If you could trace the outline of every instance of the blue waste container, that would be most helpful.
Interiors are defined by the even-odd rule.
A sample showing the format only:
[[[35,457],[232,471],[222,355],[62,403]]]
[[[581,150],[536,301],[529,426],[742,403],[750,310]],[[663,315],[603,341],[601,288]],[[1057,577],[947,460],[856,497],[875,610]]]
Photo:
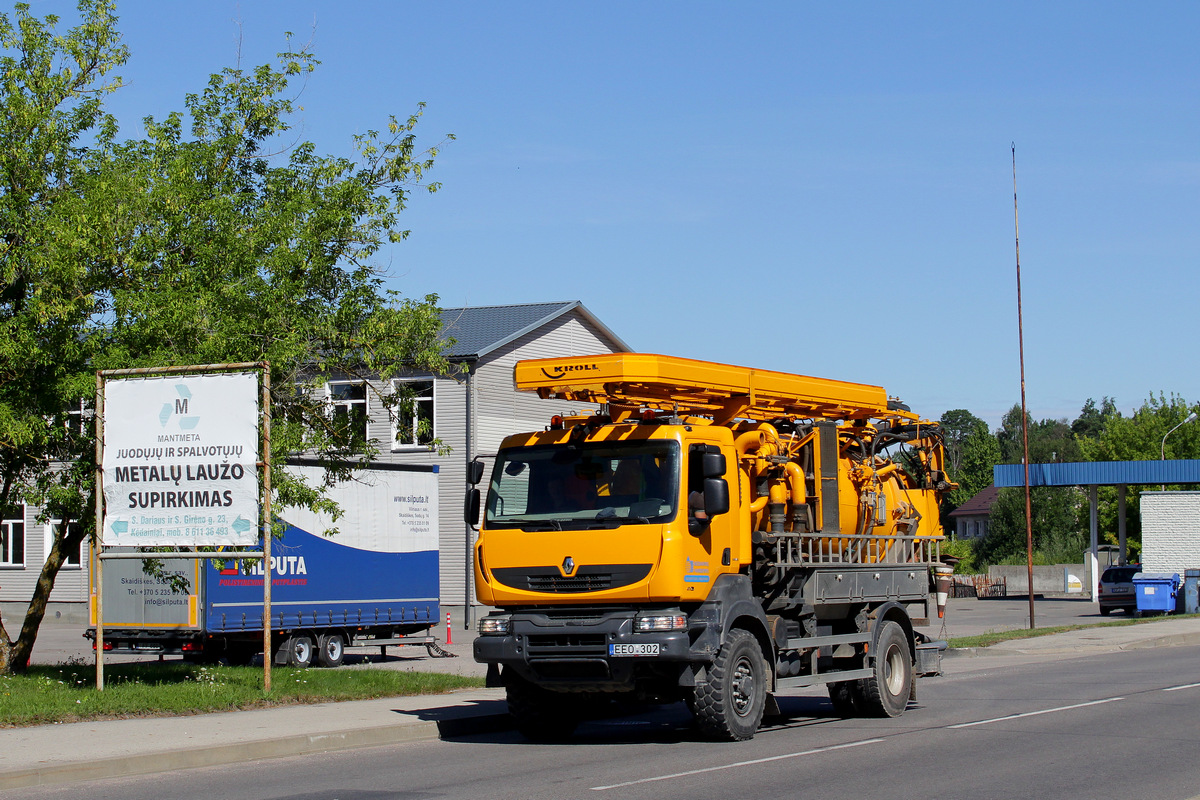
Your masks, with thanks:
[[[1176,598],[1180,584],[1180,576],[1176,573],[1147,573],[1139,572],[1134,575],[1133,580],[1136,596],[1138,613],[1154,612],[1173,613],[1176,609]]]

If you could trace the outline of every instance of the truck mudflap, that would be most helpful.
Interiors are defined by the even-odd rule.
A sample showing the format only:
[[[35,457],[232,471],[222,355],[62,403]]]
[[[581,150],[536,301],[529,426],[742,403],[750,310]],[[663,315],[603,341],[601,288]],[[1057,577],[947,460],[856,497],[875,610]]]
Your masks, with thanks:
[[[474,640],[473,649],[476,661],[514,671],[527,680],[548,689],[559,688],[572,691],[630,691],[644,678],[662,678],[683,673],[696,658],[687,630],[634,632],[635,611],[631,608],[582,613],[575,609],[570,616],[538,611],[514,612],[509,617],[509,632],[505,635],[480,635]]]

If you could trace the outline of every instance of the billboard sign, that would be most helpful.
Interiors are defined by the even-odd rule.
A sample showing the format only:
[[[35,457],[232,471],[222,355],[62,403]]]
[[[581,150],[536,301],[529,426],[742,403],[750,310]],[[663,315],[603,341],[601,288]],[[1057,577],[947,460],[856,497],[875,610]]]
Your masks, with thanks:
[[[104,387],[104,440],[103,477],[105,509],[102,539],[103,546],[243,546],[256,544],[259,538],[259,495],[257,470],[259,433],[258,373],[223,373],[217,374],[152,376],[105,381]]]

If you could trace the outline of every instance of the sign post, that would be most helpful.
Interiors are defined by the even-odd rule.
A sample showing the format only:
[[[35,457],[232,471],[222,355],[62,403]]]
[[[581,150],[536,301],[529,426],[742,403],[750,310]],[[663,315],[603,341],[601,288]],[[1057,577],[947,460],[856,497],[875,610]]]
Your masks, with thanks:
[[[141,548],[189,548],[191,552],[172,552],[171,558],[264,558],[264,687],[270,691],[270,537],[269,364],[259,362],[185,367],[101,371],[97,373],[96,628],[97,689],[103,690],[103,561],[107,558],[158,558]],[[255,546],[261,529],[264,551],[197,552],[199,548]],[[135,553],[104,553],[108,547],[137,547]]]

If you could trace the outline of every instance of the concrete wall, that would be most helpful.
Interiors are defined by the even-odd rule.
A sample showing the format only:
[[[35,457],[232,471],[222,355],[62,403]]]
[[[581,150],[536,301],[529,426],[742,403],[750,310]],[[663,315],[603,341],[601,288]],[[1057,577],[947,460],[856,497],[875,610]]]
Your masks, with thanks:
[[[1033,589],[1035,594],[1059,595],[1068,594],[1086,596],[1086,587],[1091,586],[1087,566],[1082,564],[1062,564],[1033,567]],[[1023,565],[1015,566],[991,566],[988,571],[989,577],[993,579],[1003,577],[1006,581],[1008,595],[1028,595],[1028,567]],[[1081,585],[1077,591],[1070,591],[1067,584],[1067,576],[1073,576],[1079,579]]]
[[[1200,491],[1149,491],[1141,493],[1142,551],[1142,568],[1144,572],[1161,573],[1179,573],[1182,577],[1186,569],[1200,568]]]
[[[57,620],[74,624],[85,625],[90,624],[88,613],[88,604],[80,602],[52,602],[47,604],[47,610],[43,621],[50,621]],[[11,602],[0,602],[0,612],[6,629],[10,635],[15,638],[19,633],[23,624],[28,607],[28,603]]]

